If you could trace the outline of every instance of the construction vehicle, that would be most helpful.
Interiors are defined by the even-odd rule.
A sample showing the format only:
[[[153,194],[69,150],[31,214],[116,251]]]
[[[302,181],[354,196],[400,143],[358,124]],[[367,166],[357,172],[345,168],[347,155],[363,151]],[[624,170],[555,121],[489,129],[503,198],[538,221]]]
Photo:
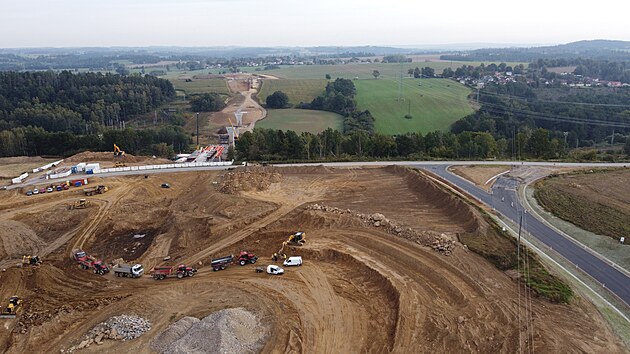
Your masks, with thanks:
[[[18,312],[21,308],[22,306],[23,300],[21,299],[17,296],[12,296],[9,300],[7,306],[2,308],[2,313],[0,314],[0,318],[16,318]]]
[[[82,250],[75,250],[73,253],[73,260],[75,260],[80,268],[86,270],[91,269],[94,273],[99,275],[103,275],[109,272],[109,268],[105,262],[97,259],[91,256]]]
[[[22,261],[22,265],[41,265],[42,262],[38,256],[24,255]]]
[[[238,259],[240,266],[244,266],[248,263],[255,264],[258,258],[255,254],[247,251],[241,251]]]
[[[123,151],[115,144],[113,144],[114,150],[114,156],[117,157],[121,157],[125,156],[125,151]]]
[[[283,265],[286,266],[301,266],[303,263],[302,257],[300,256],[292,256],[285,260],[284,259]]]
[[[143,266],[140,264],[131,265],[125,264],[119,264],[113,268],[114,274],[119,277],[125,277],[138,278],[142,276],[144,272]]]
[[[82,209],[87,208],[90,204],[91,203],[87,200],[82,198],[83,199],[76,200],[74,204],[70,206],[70,209]]]
[[[123,162],[118,161],[120,162],[115,162],[114,167],[115,168],[122,167],[126,167],[127,165]]]
[[[289,241],[285,241],[282,243],[282,247],[277,252],[273,254],[271,258],[275,262],[279,260],[283,260],[287,259],[287,256],[285,252],[284,253],[284,248],[287,246],[288,242]]]
[[[224,257],[212,259],[211,261],[211,265],[213,269],[213,271],[217,271],[226,269],[229,265],[233,263],[234,259],[234,255],[230,255]]]
[[[305,237],[305,233],[303,232],[297,232],[291,235],[290,235],[287,241],[289,245],[296,246],[301,246],[306,242]]]
[[[100,185],[99,186],[90,188],[85,188],[84,191],[85,195],[88,196],[92,196],[98,194],[103,194],[109,190],[108,186]]]
[[[150,271],[150,275],[156,280],[162,280],[170,276],[175,276],[179,279],[186,277],[192,277],[197,271],[197,269],[191,267],[187,267],[185,264],[181,264],[176,267],[163,266],[161,267],[155,267]]]

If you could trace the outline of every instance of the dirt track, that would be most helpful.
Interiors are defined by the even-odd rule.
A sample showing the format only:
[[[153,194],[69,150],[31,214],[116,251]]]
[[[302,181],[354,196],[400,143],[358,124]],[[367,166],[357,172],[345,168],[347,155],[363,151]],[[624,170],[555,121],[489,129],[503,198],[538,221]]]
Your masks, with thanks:
[[[434,231],[453,237],[485,229],[475,212],[416,173],[400,168],[338,170],[320,167],[282,169],[280,181],[263,190],[252,189],[233,195],[217,192],[220,172],[170,174],[146,179],[139,177],[106,179],[113,190],[97,198],[90,209],[78,211],[65,208],[79,196],[63,191],[40,200],[15,194],[0,203],[3,212],[0,221],[13,232],[0,232],[4,264],[11,266],[23,252],[38,251],[44,258],[44,265],[37,268],[10,268],[0,274],[2,302],[15,293],[26,299],[26,306],[19,320],[1,320],[0,349],[11,353],[57,351],[71,346],[94,325],[116,314],[137,314],[152,320],[153,329],[138,339],[89,347],[85,352],[111,351],[148,353],[150,339],[172,323],[185,316],[203,317],[223,308],[245,307],[272,327],[263,353],[368,352],[517,352],[518,335],[526,330],[518,327],[518,287],[510,277],[459,244],[449,257],[365,223],[350,214],[334,214],[305,207],[317,203],[364,213],[381,213],[391,220],[419,232]],[[139,279],[100,277],[77,268],[67,256],[77,245],[100,257],[134,259],[149,269],[156,264],[209,263],[210,258],[247,249],[258,254],[263,266],[290,233],[299,230],[307,232],[307,245],[289,250],[289,255],[302,255],[306,263],[300,268],[286,268],[286,275],[276,277],[255,273],[252,266],[233,266],[219,273],[202,266],[198,275],[190,279],[169,279],[159,282],[146,277]],[[572,305],[555,305],[541,299],[533,299],[534,347],[537,352],[625,352],[593,306],[578,297]],[[146,233],[152,242],[140,246],[133,235]],[[13,234],[29,235],[28,242],[16,244]],[[171,183],[172,189],[158,188],[162,182]],[[166,254],[172,257],[170,262],[161,261]]]

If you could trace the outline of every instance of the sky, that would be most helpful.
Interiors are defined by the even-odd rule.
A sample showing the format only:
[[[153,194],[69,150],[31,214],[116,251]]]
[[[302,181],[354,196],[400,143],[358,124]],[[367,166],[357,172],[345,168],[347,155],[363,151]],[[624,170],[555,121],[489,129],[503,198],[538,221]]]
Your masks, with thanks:
[[[1,0],[0,5],[0,48],[44,47],[119,46],[282,46],[423,45],[475,43],[554,44],[590,39],[630,40],[630,27],[628,20],[630,1],[616,0],[600,0],[586,4],[565,0],[534,0],[511,2],[495,0],[475,1],[367,0],[68,0]]]

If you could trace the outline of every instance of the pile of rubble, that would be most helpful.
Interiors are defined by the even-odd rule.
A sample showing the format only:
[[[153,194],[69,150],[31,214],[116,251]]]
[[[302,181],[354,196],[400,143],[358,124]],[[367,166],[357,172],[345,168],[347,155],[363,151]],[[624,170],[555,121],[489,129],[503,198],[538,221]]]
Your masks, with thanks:
[[[410,240],[424,246],[428,246],[440,253],[446,255],[450,255],[455,247],[455,242],[447,234],[428,231],[423,232],[419,232],[407,227],[398,224],[390,220],[380,213],[369,214],[359,213],[348,209],[344,209],[316,204],[306,206],[307,210],[321,211],[340,215],[343,214],[360,219],[363,223],[375,227],[384,229],[388,233]]]
[[[152,340],[151,349],[159,353],[166,354],[205,353],[254,353],[260,351],[264,343],[267,333],[266,327],[260,323],[255,315],[243,308],[234,308],[217,311],[202,319],[191,317],[185,317],[174,323]]]
[[[229,171],[222,175],[221,179],[218,184],[218,190],[223,193],[228,194],[234,194],[240,191],[260,190],[258,191],[266,190],[272,183],[276,183],[280,181],[281,175],[272,168],[256,167],[250,167]]]
[[[122,341],[135,339],[151,329],[151,323],[147,320],[141,317],[134,315],[121,315],[112,317],[105,322],[100,323],[88,332],[80,343],[68,349],[66,352],[70,353],[74,351],[86,348],[93,344],[102,345],[104,340],[122,340]]]

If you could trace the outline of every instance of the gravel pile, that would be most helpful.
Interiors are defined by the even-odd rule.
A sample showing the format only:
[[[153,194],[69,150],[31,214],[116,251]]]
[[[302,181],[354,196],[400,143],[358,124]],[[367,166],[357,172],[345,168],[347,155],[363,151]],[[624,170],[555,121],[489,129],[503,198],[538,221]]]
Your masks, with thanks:
[[[388,233],[410,240],[424,246],[429,246],[439,253],[447,256],[451,254],[456,245],[455,241],[449,236],[443,233],[431,232],[432,231],[418,232],[408,227],[404,227],[388,219],[382,214],[378,213],[370,214],[359,213],[348,209],[343,209],[317,204],[308,205],[306,210],[311,210],[331,213],[341,215],[345,214],[359,219],[365,224],[375,227],[384,229]]]
[[[153,339],[150,348],[162,354],[178,354],[225,353],[254,353],[259,351],[262,347],[267,334],[267,328],[261,325],[256,316],[243,308],[233,308],[216,312],[200,320],[192,317],[185,317],[174,323]]]
[[[151,323],[147,320],[141,317],[134,315],[122,315],[112,317],[105,322],[100,323],[90,330],[83,340],[79,344],[68,349],[69,353],[86,348],[93,344],[102,345],[104,340],[122,340],[122,341],[134,339],[140,336],[151,329]]]

